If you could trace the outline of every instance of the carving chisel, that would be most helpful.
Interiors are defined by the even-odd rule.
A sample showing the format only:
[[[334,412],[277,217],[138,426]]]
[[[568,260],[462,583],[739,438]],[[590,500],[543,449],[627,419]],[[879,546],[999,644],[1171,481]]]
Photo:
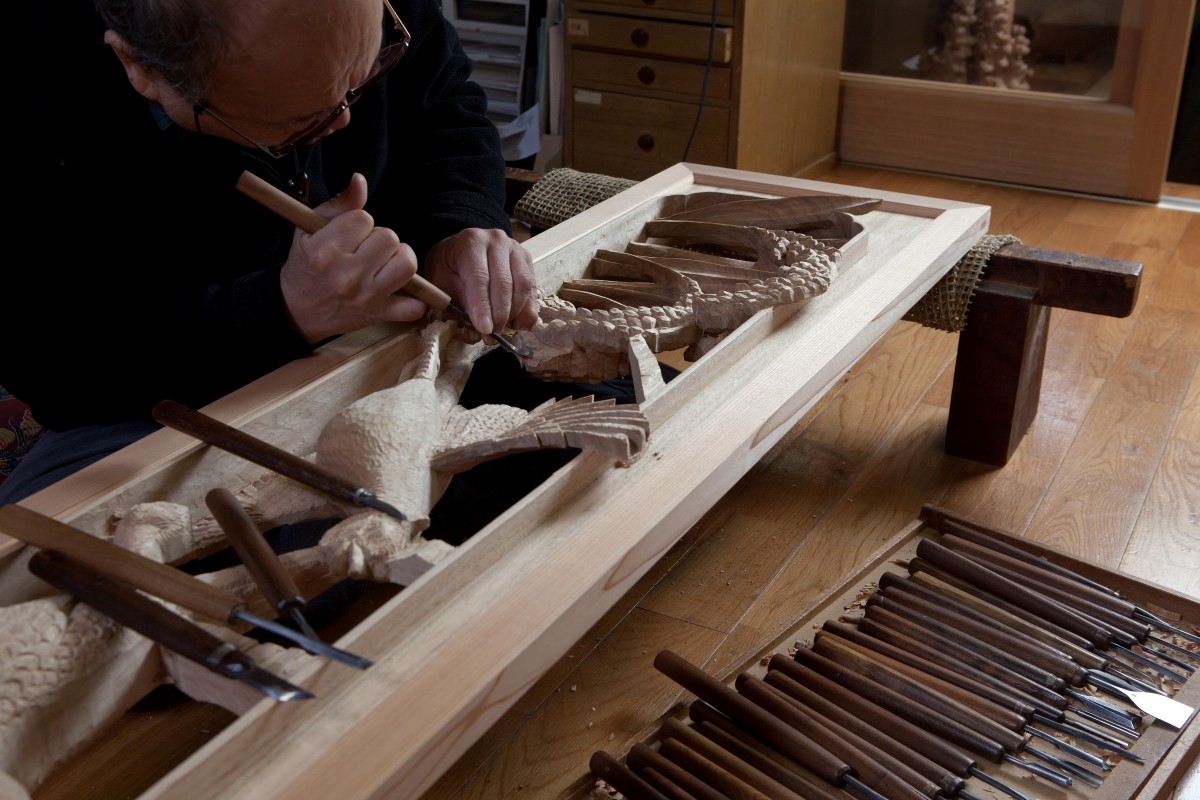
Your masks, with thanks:
[[[164,647],[225,677],[242,681],[278,701],[312,699],[312,694],[257,666],[248,655],[126,585],[97,574],[80,563],[52,550],[41,550],[30,559],[28,567],[33,574],[131,629],[135,630]]]
[[[151,595],[226,623],[240,622],[263,629],[298,644],[309,652],[334,657],[333,648],[318,640],[312,640],[289,627],[249,612],[243,602],[232,594],[186,573],[96,537],[22,506],[10,504],[0,507],[0,532],[44,550],[56,550],[102,575],[126,583]]]
[[[210,416],[171,400],[162,400],[152,408],[152,417],[159,423],[184,433],[341,500],[380,511],[400,521],[406,521],[406,517],[400,510],[380,499],[371,491],[363,487],[358,487],[308,460],[249,435]]]
[[[328,221],[317,212],[250,172],[243,172],[235,185],[241,192],[307,233],[312,234],[324,227]],[[403,288],[404,292],[413,296],[435,309],[447,311],[471,325],[470,315],[453,303],[449,295],[419,274],[415,274]],[[530,350],[517,346],[500,333],[493,331],[488,335],[510,352],[517,356],[527,358],[533,355]]]
[[[669,650],[661,650],[654,660],[654,666],[677,683],[717,709],[733,718],[737,724],[752,729],[754,733],[832,785],[848,789],[856,796],[880,800],[890,795],[866,783],[865,779],[854,772],[848,763],[801,732],[783,723],[730,688]],[[879,771],[876,777],[889,788],[898,788],[896,779]]]
[[[963,750],[928,727],[902,716],[847,686],[781,654],[776,654],[769,659],[767,679],[783,690],[799,687],[817,694],[844,709],[850,715],[904,743],[906,747],[953,773],[963,777],[974,776],[1005,792],[1017,800],[1030,800],[1027,796],[979,769],[976,760]]]
[[[206,496],[206,503],[249,573],[280,616],[290,618],[309,641],[320,642],[320,637],[307,621],[303,614],[306,604],[297,584],[243,507],[231,492],[222,487],[210,491]],[[360,669],[371,667],[372,661],[329,645],[309,652],[332,658]]]
[[[699,733],[746,764],[758,770],[807,800],[845,800],[846,792],[824,783],[814,774],[808,771],[795,761],[742,728],[703,701],[696,699],[688,707],[688,716]]]
[[[1019,758],[1013,755],[1024,743],[1023,736],[988,725],[986,734],[981,728],[982,718],[966,709],[959,709],[957,714],[944,703],[940,703],[928,692],[902,692],[900,684],[888,686],[873,678],[826,657],[809,648],[800,648],[794,655],[795,660],[907,719],[932,731],[947,741],[988,758],[996,763],[1009,762],[1064,787],[1071,786],[1069,777]]]
[[[1073,570],[1054,563],[1044,557],[1035,555],[1015,546],[998,540],[999,530],[962,518],[943,508],[927,505],[922,508],[921,516],[936,523],[940,530],[950,532],[990,549],[1018,558],[1033,566],[1071,579],[1115,598],[1122,598],[1119,592]],[[1148,610],[1122,599],[1127,605],[1128,612],[1134,619],[1172,633],[1193,643],[1200,644],[1200,635],[1172,625]]]

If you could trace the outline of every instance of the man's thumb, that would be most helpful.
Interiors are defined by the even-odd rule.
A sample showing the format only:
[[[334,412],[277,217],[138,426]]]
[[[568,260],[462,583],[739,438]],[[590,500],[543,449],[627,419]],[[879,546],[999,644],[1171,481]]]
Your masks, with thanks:
[[[318,212],[327,219],[331,219],[347,211],[364,209],[367,198],[367,183],[365,177],[360,173],[356,172],[352,176],[347,186],[344,190],[316,208]]]

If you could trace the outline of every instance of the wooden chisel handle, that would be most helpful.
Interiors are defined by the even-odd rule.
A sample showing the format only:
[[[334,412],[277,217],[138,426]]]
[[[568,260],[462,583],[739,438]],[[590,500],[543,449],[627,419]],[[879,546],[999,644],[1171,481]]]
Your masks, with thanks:
[[[728,750],[721,747],[694,728],[673,717],[669,717],[664,720],[659,733],[664,748],[672,741],[677,741],[746,784],[776,800],[804,800],[803,797]]]
[[[940,658],[936,660],[916,655],[910,651],[869,635],[860,626],[852,626],[833,620],[826,620],[822,625],[823,630],[857,646],[888,658],[888,664],[903,664],[907,668],[919,671],[971,692],[973,696],[988,700],[1019,714],[1023,722],[1028,722],[1039,708],[1017,698],[1014,691],[1007,687],[1001,688],[987,680],[988,676],[980,674],[978,677],[969,673],[965,665],[947,663],[948,659]]]
[[[884,590],[891,588],[912,593],[929,601],[940,603],[963,614],[972,615],[982,621],[990,621],[1011,631],[1044,643],[1069,655],[1072,660],[1087,668],[1100,669],[1104,667],[1107,660],[1077,643],[1058,636],[1047,629],[1033,624],[1027,620],[973,595],[959,589],[926,572],[920,572],[904,577],[892,572],[886,572],[880,577],[879,586]]]
[[[1025,739],[1019,734],[937,689],[931,688],[932,682],[918,681],[860,652],[856,651],[834,637],[819,634],[814,638],[813,649],[830,660],[863,676],[945,717],[972,729],[985,737],[1001,743],[1009,753],[1020,751]]]
[[[671,651],[663,650],[654,658],[654,666],[661,672],[721,712],[754,729],[756,734],[833,786],[843,786],[851,769],[845,761],[817,744],[810,738],[780,721],[727,686]]]
[[[633,745],[626,757],[626,761],[633,770],[677,800],[729,800],[724,794],[711,787],[679,765],[644,743],[638,742]]]
[[[294,579],[241,504],[229,489],[215,488],[206,495],[206,504],[254,581],[277,611],[284,611],[288,606],[303,607],[304,599]]]
[[[884,796],[896,800],[918,800],[923,797],[932,800],[942,792],[942,788],[882,749],[854,733],[832,723],[811,710],[789,699],[779,690],[746,673],[742,673],[736,680],[737,691],[752,702],[793,727],[803,731],[821,746],[845,760],[863,782]]]
[[[919,557],[908,559],[907,568],[911,576],[915,579],[933,578],[939,582],[1005,611],[1060,638],[1086,649],[1096,651],[1096,646],[1089,639],[1030,611],[992,592],[987,591],[972,582]]]
[[[704,753],[677,739],[668,738],[660,741],[658,753],[718,792],[716,796],[724,800],[772,800],[771,796],[748,783],[740,776],[715,762]]]
[[[930,539],[923,539],[917,546],[917,555],[933,564],[1007,600],[1012,603],[1082,636],[1100,648],[1106,648],[1112,643],[1113,635],[1110,630],[1099,628],[1072,611],[1057,604],[1049,602],[1043,597],[952,550]]]
[[[355,504],[360,489],[306,459],[251,436],[216,419],[172,400],[162,400],[153,407],[151,416],[159,423],[192,436],[200,440],[339,499]]]
[[[1086,670],[1062,651],[1053,649],[1043,643],[1007,631],[997,624],[982,623],[961,614],[947,604],[931,602],[910,593],[888,588],[872,597],[882,597],[884,606],[902,614],[906,611],[924,615],[991,646],[1002,649],[1025,662],[1034,665],[1059,677],[1069,684],[1077,687],[1083,685],[1087,675]]]
[[[911,748],[899,738],[896,732],[884,730],[804,686],[777,670],[768,670],[762,678],[763,682],[832,723],[851,732],[884,751],[939,785],[939,793],[952,798],[964,785],[963,779]]]
[[[609,753],[602,751],[596,751],[589,761],[589,768],[593,774],[628,797],[646,798],[644,800],[672,800],[668,796],[662,793]]]
[[[984,545],[970,538],[972,532],[963,526],[948,521],[943,528],[942,543],[951,548],[969,554],[983,555],[1012,570],[1028,576],[1043,584],[1053,586],[1107,608],[1127,618],[1132,618],[1137,605],[1113,594],[1093,587],[1068,574],[1064,575],[1050,568],[1050,562],[1035,563],[1027,558],[1022,558]]]
[[[239,191],[276,213],[297,227],[310,234],[315,233],[329,222],[317,212],[250,172],[243,172],[239,178],[236,185]],[[446,310],[451,304],[451,296],[418,274],[414,275],[403,287],[404,292],[439,310]]]
[[[893,736],[904,741],[912,749],[956,775],[965,775],[976,763],[975,759],[953,745],[946,739],[838,682],[795,660],[776,653],[769,660],[768,673],[782,676],[827,698],[877,729],[887,731]]]
[[[197,625],[176,614],[161,604],[116,581],[97,574],[81,563],[53,550],[42,550],[32,557],[28,566],[32,573],[63,592],[71,595],[123,625],[142,634],[153,641],[182,656],[215,670],[229,645]]]
[[[1006,753],[1004,745],[955,720],[933,710],[883,685],[837,663],[808,648],[796,650],[795,659],[803,665],[840,684],[856,694],[878,704],[920,727],[931,732],[953,744],[985,757],[996,763],[1000,763]]]
[[[0,530],[14,538],[45,550],[56,550],[107,577],[121,581],[147,593],[223,622],[233,621],[243,606],[236,596],[174,568],[158,562],[89,534],[22,506],[9,504],[0,508]]]
[[[688,707],[688,716],[699,733],[740,760],[772,778],[790,790],[809,800],[845,800],[846,795],[839,789],[822,781],[795,761],[788,758],[779,751],[753,736],[701,700],[694,700]]]

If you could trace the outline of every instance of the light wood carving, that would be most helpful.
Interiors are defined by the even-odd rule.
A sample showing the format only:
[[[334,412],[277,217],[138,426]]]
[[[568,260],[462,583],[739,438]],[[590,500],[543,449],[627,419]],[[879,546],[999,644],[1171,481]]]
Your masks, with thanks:
[[[920,67],[925,77],[935,80],[1012,89],[1029,89],[1032,70],[1024,60],[1031,48],[1025,27],[1014,22],[1014,0],[954,0],[946,10],[939,26],[943,41],[937,51],[921,54]]]
[[[61,594],[7,606],[0,620],[0,774],[35,788],[46,774],[153,688],[170,683],[196,699],[216,704],[236,713],[243,713],[262,697],[256,691],[161,650],[151,641],[87,606]],[[156,503],[128,517],[131,523],[119,523],[112,541],[152,558],[165,552],[180,552],[180,538],[187,538],[187,509],[170,503]],[[314,658],[303,651],[255,641],[222,624],[196,616],[174,606],[168,607],[247,653],[256,663],[285,679],[306,668]],[[241,568],[210,574],[206,579],[242,597],[252,591]]]
[[[552,400],[531,411],[502,405],[487,405],[468,410],[457,404],[474,362],[490,346],[464,341],[458,323],[434,320],[422,329],[423,351],[406,365],[396,386],[363,397],[334,416],[321,431],[314,460],[360,486],[372,487],[378,496],[407,513],[405,523],[378,511],[332,502],[325,495],[273,474],[243,487],[238,496],[262,527],[316,519],[340,518],[314,549],[287,554],[284,564],[299,576],[309,597],[349,576],[407,585],[455,549],[449,543],[420,537],[429,524],[428,514],[455,474],[508,453],[548,448],[577,447],[600,452],[622,465],[635,461],[647,441],[650,426],[637,406],[617,406],[613,400],[594,402],[592,398]],[[190,696],[241,713],[261,698],[255,690],[219,676],[156,647],[154,643],[61,594],[8,607],[0,626],[0,770],[26,785],[36,786],[56,764],[156,685],[173,683]],[[224,535],[210,514],[193,520],[186,505],[148,501],[115,514],[113,543],[163,563],[181,562],[219,546]],[[257,643],[222,625],[204,624],[263,665],[286,679],[312,657],[300,650]],[[200,576],[249,603],[260,601],[259,592],[243,566]]]
[[[646,222],[638,241],[630,242],[623,252],[598,249],[583,277],[564,282],[555,294],[541,299],[539,325],[516,334],[515,342],[534,353],[524,364],[530,372],[552,380],[603,381],[631,374],[626,351],[628,339],[640,336],[653,353],[686,348],[683,358],[693,362],[762,309],[801,302],[826,292],[846,257],[841,248],[863,230],[849,215],[873,210],[880,202],[845,196],[806,196],[786,198],[756,198],[716,191],[664,199],[664,216]]]

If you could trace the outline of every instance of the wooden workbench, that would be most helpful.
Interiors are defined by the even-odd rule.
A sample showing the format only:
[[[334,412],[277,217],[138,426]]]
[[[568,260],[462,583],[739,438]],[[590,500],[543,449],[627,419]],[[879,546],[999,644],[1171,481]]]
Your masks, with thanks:
[[[883,225],[874,230],[869,259],[848,272],[829,294],[800,309],[766,313],[708,363],[700,362],[646,409],[653,422],[654,458],[618,472],[596,459],[580,458],[466,547],[447,569],[438,570],[388,602],[340,643],[359,651],[386,652],[386,670],[350,677],[327,667],[305,678],[324,700],[281,723],[281,709],[263,704],[248,713],[143,796],[304,796],[315,789],[344,797],[411,796],[432,784],[478,737],[499,735],[491,727],[543,673],[559,671],[579,635],[628,610],[620,603],[627,592],[690,544],[679,539],[777,442],[987,227],[987,207],[884,192],[888,211],[920,226],[920,237]],[[237,468],[172,432],[163,432],[98,468],[29,501],[31,505],[84,527],[100,525],[108,507],[140,497],[196,497],[211,484],[189,485],[197,476],[237,478]],[[209,412],[302,451],[310,443],[288,427],[289,416],[315,400],[330,407],[379,383],[371,364],[395,351],[396,330],[341,342],[318,357],[213,405]],[[657,195],[703,184],[764,192],[845,191],[847,187],[681,166],[529,242],[545,284],[552,284],[608,235],[621,238],[639,204]]]

